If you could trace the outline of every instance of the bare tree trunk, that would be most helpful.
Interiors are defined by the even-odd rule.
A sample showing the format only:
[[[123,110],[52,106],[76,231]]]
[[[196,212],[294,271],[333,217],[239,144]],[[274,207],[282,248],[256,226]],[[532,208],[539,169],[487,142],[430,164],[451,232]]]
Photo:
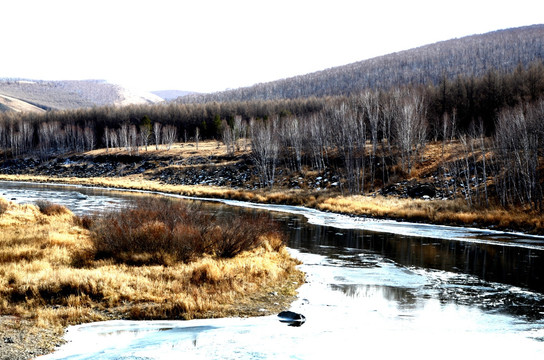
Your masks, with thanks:
[[[226,120],[222,120],[221,124],[222,134],[222,138],[224,145],[225,143],[227,155],[233,155],[235,151],[235,147],[234,143],[235,141],[233,131]]]
[[[106,153],[109,153],[110,147],[110,131],[108,127],[106,126],[104,130],[104,140],[106,147]]]
[[[161,139],[161,130],[162,126],[161,123],[157,122],[156,121],[153,125],[153,133],[155,145],[156,150],[159,150],[159,146]]]
[[[263,123],[253,120],[250,124],[250,129],[252,144],[252,151],[251,155],[259,171],[261,179],[261,186],[268,187],[273,187],[275,179],[275,173],[277,160],[279,153],[279,141],[277,131],[279,119],[276,117]]]

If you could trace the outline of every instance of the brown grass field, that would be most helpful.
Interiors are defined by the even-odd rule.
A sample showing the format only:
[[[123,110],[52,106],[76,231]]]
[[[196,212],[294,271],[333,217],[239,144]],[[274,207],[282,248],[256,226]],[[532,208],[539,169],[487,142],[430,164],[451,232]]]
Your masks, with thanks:
[[[298,262],[289,256],[278,233],[273,231],[263,232],[243,250],[233,254],[220,254],[213,248],[207,253],[195,254],[181,261],[173,255],[166,261],[151,261],[153,250],[132,250],[131,259],[139,259],[138,264],[98,251],[101,226],[98,221],[78,218],[65,208],[50,204],[18,205],[0,198],[0,330],[16,329],[20,337],[34,339],[43,329],[60,336],[64,327],[71,324],[112,319],[186,319],[212,317],[264,315],[279,312],[290,304],[296,294],[296,289],[304,280],[303,274],[295,268]],[[165,228],[158,221],[143,223],[141,230],[155,224],[155,228]],[[59,340],[53,341],[41,346],[50,349]],[[190,224],[181,229],[185,233],[191,229]],[[213,230],[216,234],[222,232],[216,225]],[[253,229],[250,235],[255,235],[259,229]],[[201,232],[208,237],[212,233]]]

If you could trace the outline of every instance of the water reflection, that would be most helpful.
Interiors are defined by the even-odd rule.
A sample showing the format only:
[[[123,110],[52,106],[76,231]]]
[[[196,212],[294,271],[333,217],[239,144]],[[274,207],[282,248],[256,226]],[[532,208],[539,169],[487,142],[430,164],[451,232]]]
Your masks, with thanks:
[[[340,232],[334,228],[309,224],[304,218],[296,218],[290,217],[286,225],[290,230],[290,246],[310,252],[315,252],[335,258],[347,249],[359,249],[391,259],[404,266],[426,268],[473,275],[484,281],[497,282],[530,289],[544,294],[544,251],[527,248],[520,248],[511,246],[446,240],[440,240],[418,237],[389,234],[353,229],[344,229]],[[354,266],[366,266],[359,263]],[[280,216],[279,220],[286,219]]]
[[[329,287],[334,291],[340,291],[346,296],[352,298],[382,298],[388,301],[397,303],[401,307],[405,307],[409,305],[416,305],[416,297],[413,293],[413,289],[398,287],[377,285],[357,284],[330,284]]]

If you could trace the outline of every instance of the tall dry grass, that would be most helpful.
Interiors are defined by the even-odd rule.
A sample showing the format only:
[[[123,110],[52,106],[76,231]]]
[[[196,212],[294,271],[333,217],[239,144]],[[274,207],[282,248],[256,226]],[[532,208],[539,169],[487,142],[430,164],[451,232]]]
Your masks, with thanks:
[[[493,227],[498,229],[524,231],[530,233],[544,233],[544,217],[540,212],[520,209],[504,209],[498,206],[491,205],[484,208],[469,208],[463,199],[449,200],[437,200],[405,199],[394,197],[370,196],[338,196],[326,199],[318,204],[317,208],[321,210],[342,213],[381,218],[390,218],[421,222],[426,222],[438,224],[466,226]]]
[[[66,210],[47,215],[41,212],[37,206],[8,203],[6,211],[0,217],[0,314],[32,319],[38,326],[54,326],[60,329],[69,324],[118,318],[143,319],[188,319],[192,318],[260,314],[260,308],[276,311],[293,299],[297,287],[303,280],[303,276],[295,267],[297,263],[288,254],[278,233],[271,231],[259,234],[260,238],[255,244],[231,257],[223,257],[211,250],[182,261],[173,256],[166,262],[149,260],[147,247],[126,249],[130,255],[128,263],[112,252],[108,255],[97,250],[97,240],[92,238],[93,226],[100,228],[110,219],[87,221],[91,230],[81,227],[82,221]],[[142,218],[142,228],[152,229],[154,225],[145,225],[147,218]],[[270,292],[278,293],[277,298],[270,299]],[[156,230],[148,231],[152,236]],[[161,230],[163,225],[156,225]]]

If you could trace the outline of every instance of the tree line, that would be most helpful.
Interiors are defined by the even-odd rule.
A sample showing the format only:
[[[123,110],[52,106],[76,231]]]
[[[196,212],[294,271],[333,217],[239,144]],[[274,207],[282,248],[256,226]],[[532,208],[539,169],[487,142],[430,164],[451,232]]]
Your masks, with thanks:
[[[445,79],[436,86],[412,86],[387,90],[367,90],[348,96],[285,100],[195,104],[181,104],[177,103],[120,107],[98,107],[90,109],[55,111],[39,114],[4,113],[0,115],[0,147],[5,158],[34,155],[44,159],[71,151],[83,151],[98,148],[123,148],[134,154],[150,146],[168,146],[177,141],[212,139],[223,140],[230,155],[241,149],[251,149],[251,156],[264,187],[275,186],[278,165],[294,173],[312,170],[319,172],[332,171],[341,176],[341,191],[354,194],[369,192],[408,177],[419,162],[429,141],[442,142],[442,156],[439,176],[443,194],[462,194],[469,206],[483,206],[495,197],[503,206],[522,205],[540,209],[542,200],[540,164],[544,134],[544,66],[541,61],[525,66],[520,65],[512,72],[491,70],[481,77],[458,77],[452,81]],[[447,156],[453,147],[457,153],[453,160]]]

